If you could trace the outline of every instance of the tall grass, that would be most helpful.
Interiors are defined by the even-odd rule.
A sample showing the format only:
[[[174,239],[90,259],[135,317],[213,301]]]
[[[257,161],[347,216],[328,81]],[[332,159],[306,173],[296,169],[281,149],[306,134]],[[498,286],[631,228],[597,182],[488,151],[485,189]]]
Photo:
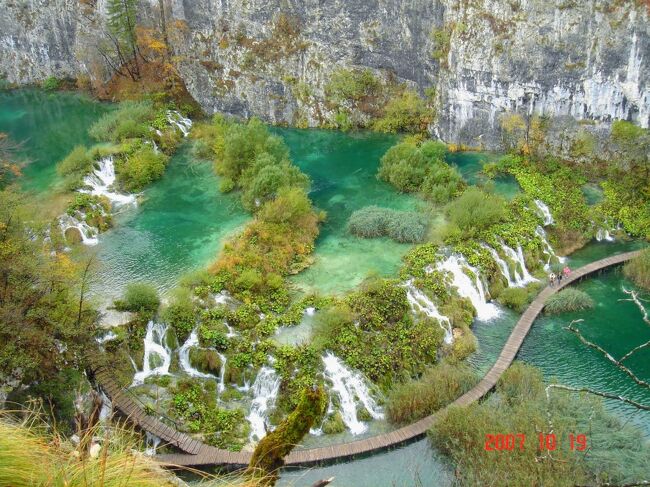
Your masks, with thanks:
[[[415,380],[399,385],[391,391],[388,398],[386,410],[388,419],[393,423],[404,424],[412,422],[429,415],[447,405],[471,388],[476,382],[476,377],[473,371],[467,366],[463,364],[449,364],[444,362],[428,370],[419,380]]]
[[[0,417],[0,485],[16,487],[46,486],[51,487],[143,487],[177,486],[180,480],[153,459],[140,452],[141,440],[131,429],[120,425],[98,429],[90,433],[101,447],[95,456],[80,455],[74,444],[61,436],[36,415],[29,413],[21,420],[9,412],[1,412]],[[202,472],[191,471],[202,479],[198,485],[204,486],[241,487],[255,487],[263,485],[262,478],[234,474],[218,477],[209,476]]]
[[[647,290],[650,290],[650,249],[645,249],[639,256],[626,263],[624,267],[624,272],[625,276],[632,280],[635,284]]]
[[[583,310],[592,308],[595,305],[592,299],[586,292],[573,288],[567,288],[553,295],[546,300],[545,311],[548,314],[556,314]]]

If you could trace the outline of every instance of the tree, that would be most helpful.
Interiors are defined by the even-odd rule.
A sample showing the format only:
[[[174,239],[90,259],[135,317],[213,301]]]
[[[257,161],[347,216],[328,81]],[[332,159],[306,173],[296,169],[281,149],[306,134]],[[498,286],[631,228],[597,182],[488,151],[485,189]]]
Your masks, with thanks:
[[[134,81],[138,81],[140,77],[140,61],[146,61],[139,48],[136,30],[138,0],[108,0],[107,7],[107,45],[99,46],[99,51],[106,62],[115,73],[121,76],[128,76]]]

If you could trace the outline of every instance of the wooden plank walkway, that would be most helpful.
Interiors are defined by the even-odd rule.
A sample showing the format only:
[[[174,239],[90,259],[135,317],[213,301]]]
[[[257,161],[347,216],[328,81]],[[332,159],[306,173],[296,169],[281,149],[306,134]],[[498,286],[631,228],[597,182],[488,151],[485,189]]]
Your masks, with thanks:
[[[115,383],[110,371],[98,365],[94,371],[97,382],[112,400],[114,406],[129,418],[133,423],[159,437],[165,442],[187,453],[176,454],[156,455],[156,459],[169,466],[195,466],[216,465],[236,467],[248,465],[252,456],[252,452],[230,452],[201,443],[167,425],[159,419],[147,415],[130,393],[126,392]],[[448,406],[466,406],[486,395],[496,384],[501,375],[511,364],[518,352],[534,321],[542,310],[547,299],[559,290],[579,280],[588,275],[611,266],[621,264],[639,255],[641,251],[634,251],[608,257],[594,262],[572,271],[568,278],[563,279],[562,285],[544,288],[522,315],[512,331],[495,363],[479,383]],[[293,451],[286,459],[286,466],[307,465],[349,458],[389,448],[423,436],[439,416],[446,408],[412,424],[387,433],[347,443]]]

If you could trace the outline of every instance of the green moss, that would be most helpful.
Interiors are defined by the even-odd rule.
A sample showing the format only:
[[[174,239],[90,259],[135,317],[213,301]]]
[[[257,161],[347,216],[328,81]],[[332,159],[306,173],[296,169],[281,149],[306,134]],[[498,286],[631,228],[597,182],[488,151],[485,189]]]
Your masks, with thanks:
[[[323,433],[328,434],[335,434],[342,433],[346,431],[346,427],[342,417],[339,411],[335,412],[326,418],[322,425],[322,429]]]
[[[217,352],[213,350],[195,347],[189,349],[189,359],[192,366],[205,373],[209,373],[217,376],[222,366],[221,361]]]

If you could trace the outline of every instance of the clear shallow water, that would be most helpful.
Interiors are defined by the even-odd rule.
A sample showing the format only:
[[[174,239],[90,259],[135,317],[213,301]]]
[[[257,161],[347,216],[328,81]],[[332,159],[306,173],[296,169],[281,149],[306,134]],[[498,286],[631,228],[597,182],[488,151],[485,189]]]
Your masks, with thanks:
[[[321,227],[321,232],[316,243],[315,262],[309,269],[292,278],[293,284],[306,291],[317,291],[323,293],[342,293],[355,287],[371,273],[387,276],[394,275],[401,265],[401,258],[411,245],[397,243],[389,239],[364,239],[353,236],[347,232],[346,223],[352,212],[365,206],[374,205],[401,210],[414,210],[421,204],[415,195],[399,194],[389,185],[376,178],[380,157],[397,141],[398,137],[369,133],[343,133],[332,131],[287,129],[273,128],[274,132],[281,136],[290,148],[292,160],[312,179],[312,190],[310,196],[315,205],[328,212],[328,219]]]
[[[13,142],[22,144],[17,154],[19,158],[30,162],[23,170],[22,184],[25,189],[40,192],[48,190],[58,181],[55,168],[57,162],[64,158],[75,145],[92,143],[86,132],[91,124],[110,109],[110,105],[97,102],[84,95],[72,92],[63,92],[49,93],[34,89],[0,91],[0,132],[8,133]]]
[[[151,281],[163,292],[173,287],[181,276],[193,270],[202,268],[215,258],[221,245],[227,237],[249,220],[250,216],[241,206],[238,195],[219,193],[219,182],[209,163],[198,163],[192,160],[187,146],[183,146],[172,158],[163,178],[146,189],[138,208],[127,210],[116,218],[114,228],[100,236],[100,242],[97,247],[98,269],[93,288],[94,293],[103,297],[117,297],[128,282],[137,281]]]
[[[446,158],[448,163],[457,167],[463,177],[469,184],[476,185],[480,185],[489,180],[481,173],[485,164],[491,162],[496,162],[502,155],[497,153],[477,152],[456,152],[454,153],[449,153]],[[510,175],[500,175],[494,179],[494,192],[508,199],[510,199],[520,192],[520,188],[514,177]]]

